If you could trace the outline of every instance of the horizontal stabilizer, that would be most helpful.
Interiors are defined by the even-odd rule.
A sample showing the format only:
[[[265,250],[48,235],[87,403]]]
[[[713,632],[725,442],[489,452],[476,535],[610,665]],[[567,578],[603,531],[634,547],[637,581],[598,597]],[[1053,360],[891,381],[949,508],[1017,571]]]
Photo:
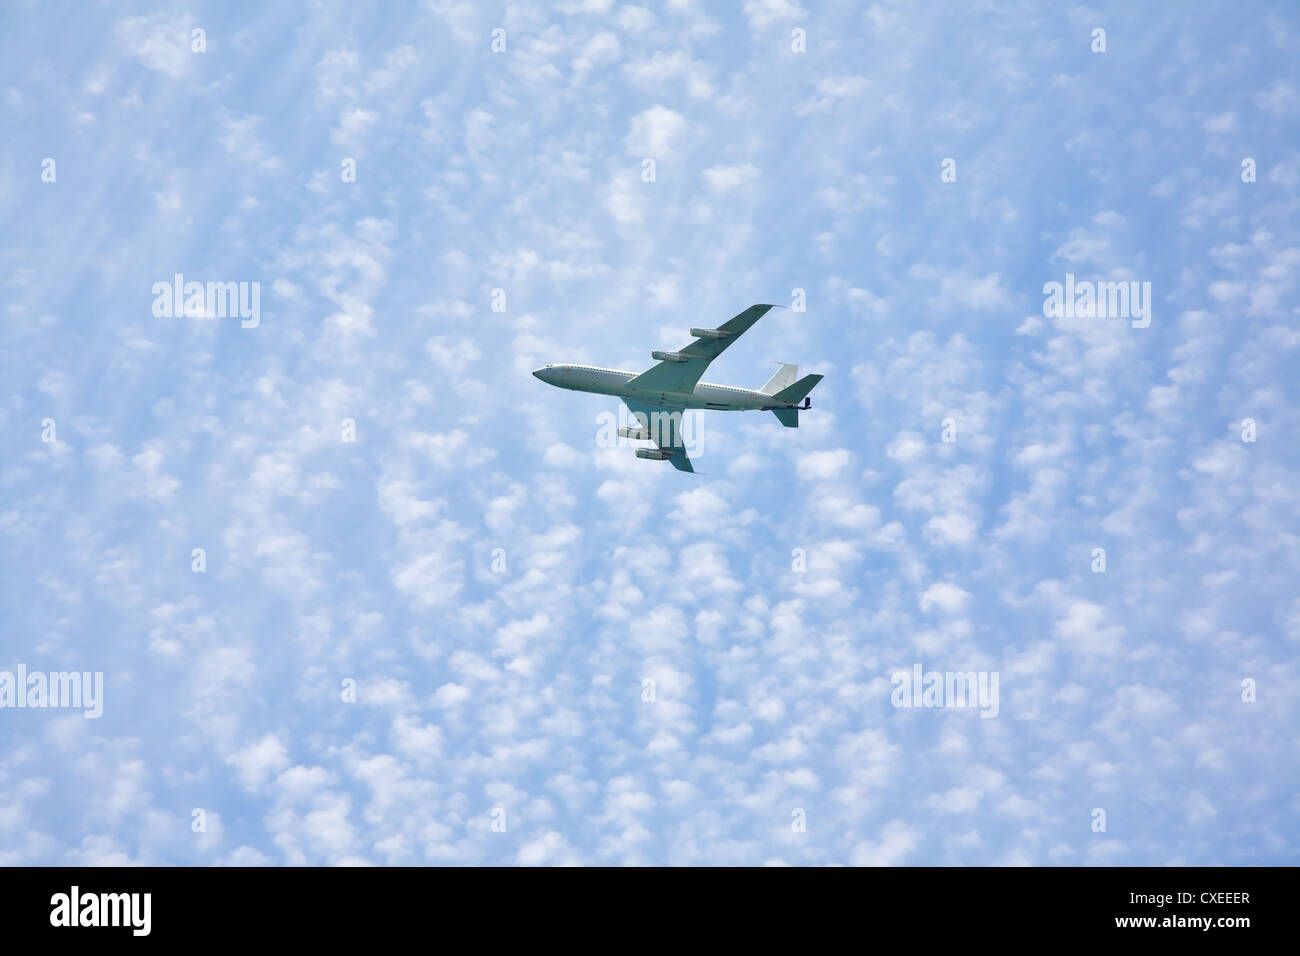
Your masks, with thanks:
[[[811,374],[804,377],[793,384],[775,393],[773,399],[783,403],[796,404],[805,398],[822,379],[823,375]]]
[[[778,408],[772,409],[773,412],[785,427],[798,427],[799,408],[795,407],[788,408]]]

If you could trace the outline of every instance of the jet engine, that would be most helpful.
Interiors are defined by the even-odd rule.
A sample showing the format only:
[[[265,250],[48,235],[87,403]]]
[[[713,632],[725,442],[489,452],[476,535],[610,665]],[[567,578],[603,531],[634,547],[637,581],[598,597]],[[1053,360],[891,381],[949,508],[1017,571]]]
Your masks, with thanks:
[[[661,461],[671,459],[671,454],[662,450],[656,449],[648,449],[640,448],[635,451],[636,457],[645,459]]]

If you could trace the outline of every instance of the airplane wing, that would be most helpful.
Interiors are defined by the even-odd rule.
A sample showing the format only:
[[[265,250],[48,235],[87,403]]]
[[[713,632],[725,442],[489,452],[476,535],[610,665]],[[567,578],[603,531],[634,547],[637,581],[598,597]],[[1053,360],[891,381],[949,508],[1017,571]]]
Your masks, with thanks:
[[[648,391],[692,393],[708,365],[742,334],[771,309],[776,307],[770,304],[755,304],[715,329],[692,329],[692,334],[701,333],[691,343],[675,353],[654,353],[655,358],[665,354],[669,357],[627,382],[627,386],[643,388]]]
[[[638,420],[641,427],[649,430],[648,438],[657,445],[658,453],[653,457],[667,457],[676,469],[687,472],[695,472],[687,453],[681,436],[681,425],[684,407],[655,405],[624,398],[624,402]],[[639,457],[649,457],[650,453],[645,449],[638,449]]]

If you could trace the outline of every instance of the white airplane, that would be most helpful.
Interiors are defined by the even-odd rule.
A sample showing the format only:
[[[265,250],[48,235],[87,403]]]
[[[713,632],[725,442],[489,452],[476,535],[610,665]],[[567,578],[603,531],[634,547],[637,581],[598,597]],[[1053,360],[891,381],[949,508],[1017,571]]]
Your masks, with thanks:
[[[709,364],[775,305],[757,303],[715,329],[690,328],[694,341],[676,352],[651,351],[651,357],[660,363],[639,374],[606,368],[568,364],[548,364],[531,373],[548,384],[568,389],[621,397],[639,424],[637,428],[619,427],[620,436],[636,440],[652,440],[657,448],[637,448],[637,458],[670,461],[679,471],[694,472],[681,437],[682,412],[687,409],[742,410],[771,410],[785,427],[798,427],[799,410],[811,408],[810,391],[824,376],[812,374],[796,381],[798,365],[783,364],[764,386],[755,390],[699,382]]]

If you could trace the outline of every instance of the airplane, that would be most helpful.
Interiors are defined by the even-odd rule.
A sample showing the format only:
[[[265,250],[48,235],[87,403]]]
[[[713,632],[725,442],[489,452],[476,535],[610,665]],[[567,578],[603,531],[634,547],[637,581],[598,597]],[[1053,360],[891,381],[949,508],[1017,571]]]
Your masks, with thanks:
[[[771,410],[785,427],[798,427],[799,411],[811,408],[810,392],[824,376],[811,373],[796,381],[798,365],[785,364],[758,390],[699,382],[707,366],[775,305],[755,304],[715,329],[690,328],[694,341],[676,352],[652,351],[650,356],[659,363],[641,373],[573,364],[548,364],[531,373],[546,383],[565,389],[617,396],[628,406],[639,427],[619,427],[620,437],[653,441],[655,448],[636,448],[637,458],[670,461],[680,471],[695,472],[681,438],[682,412],[687,409],[740,410]]]

